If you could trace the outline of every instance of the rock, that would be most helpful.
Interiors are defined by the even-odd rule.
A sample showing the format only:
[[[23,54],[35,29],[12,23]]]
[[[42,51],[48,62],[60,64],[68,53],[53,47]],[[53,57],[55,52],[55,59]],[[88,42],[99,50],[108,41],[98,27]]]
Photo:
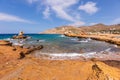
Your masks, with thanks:
[[[15,51],[18,49],[14,48],[11,50]]]
[[[0,46],[7,46],[5,45],[11,46],[13,44],[11,42],[4,40],[0,40]]]
[[[13,36],[12,39],[26,39],[28,37],[23,35],[19,35],[17,36]]]
[[[13,36],[12,39],[27,39],[28,37],[29,36],[25,36],[23,31],[22,31],[17,35]]]
[[[22,52],[18,53],[20,54],[20,59],[24,58],[25,56],[26,55]]]

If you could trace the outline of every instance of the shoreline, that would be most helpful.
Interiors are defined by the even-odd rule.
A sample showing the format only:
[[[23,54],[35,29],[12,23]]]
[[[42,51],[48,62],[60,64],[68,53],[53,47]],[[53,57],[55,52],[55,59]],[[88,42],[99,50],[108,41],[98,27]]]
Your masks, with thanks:
[[[86,34],[87,35],[83,34],[84,35],[78,34],[80,35],[72,34],[64,34],[65,36],[72,37],[85,38],[90,38],[94,40],[103,41],[104,41],[108,43],[115,44],[119,46],[120,46],[120,35],[116,34],[93,34],[95,35],[91,34],[92,35],[88,34],[90,35]]]
[[[39,49],[39,50],[43,48],[40,47],[28,48],[21,47],[19,46],[3,45],[5,46],[0,46],[0,79],[3,80],[40,80],[47,80],[45,79],[52,80],[67,80],[65,79],[72,80],[97,80],[95,79],[102,80],[106,79],[111,80],[111,79],[115,80],[119,80],[120,78],[120,61],[112,60],[105,60],[101,61],[95,58],[94,58],[87,60],[78,60],[80,59],[72,60],[53,60],[49,59],[37,58],[33,57],[31,53],[35,54],[33,52]],[[21,50],[25,55],[25,57],[21,58],[20,59],[20,54]],[[27,55],[28,54],[30,55]]]

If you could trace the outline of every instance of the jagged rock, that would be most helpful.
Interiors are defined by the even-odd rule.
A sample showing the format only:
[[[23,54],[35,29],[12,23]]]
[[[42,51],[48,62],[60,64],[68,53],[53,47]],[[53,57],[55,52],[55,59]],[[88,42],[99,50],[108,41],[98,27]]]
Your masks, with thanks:
[[[11,38],[14,39],[25,39],[29,37],[27,36],[25,36],[23,31],[22,31],[17,35],[15,35]]]
[[[14,36],[11,38],[16,39],[26,39],[28,37],[23,35],[17,35],[19,36]]]

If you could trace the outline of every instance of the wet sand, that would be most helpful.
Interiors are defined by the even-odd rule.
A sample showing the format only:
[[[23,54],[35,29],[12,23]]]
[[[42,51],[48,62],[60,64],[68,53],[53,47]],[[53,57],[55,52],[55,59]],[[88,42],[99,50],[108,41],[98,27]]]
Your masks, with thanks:
[[[119,61],[100,61],[95,59],[87,60],[55,60],[36,58],[31,55],[30,54],[25,57],[21,59],[18,58],[20,58],[20,54],[18,54],[22,51],[26,53],[30,50],[29,49],[18,47],[17,47],[15,51],[14,47],[10,46],[0,46],[0,80],[120,80],[120,65]]]

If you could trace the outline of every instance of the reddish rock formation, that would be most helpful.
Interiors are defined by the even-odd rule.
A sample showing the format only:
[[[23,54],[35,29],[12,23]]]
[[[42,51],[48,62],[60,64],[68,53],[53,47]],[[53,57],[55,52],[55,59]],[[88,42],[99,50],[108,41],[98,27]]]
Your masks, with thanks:
[[[13,44],[8,41],[4,40],[0,40],[0,46],[11,45]]]

